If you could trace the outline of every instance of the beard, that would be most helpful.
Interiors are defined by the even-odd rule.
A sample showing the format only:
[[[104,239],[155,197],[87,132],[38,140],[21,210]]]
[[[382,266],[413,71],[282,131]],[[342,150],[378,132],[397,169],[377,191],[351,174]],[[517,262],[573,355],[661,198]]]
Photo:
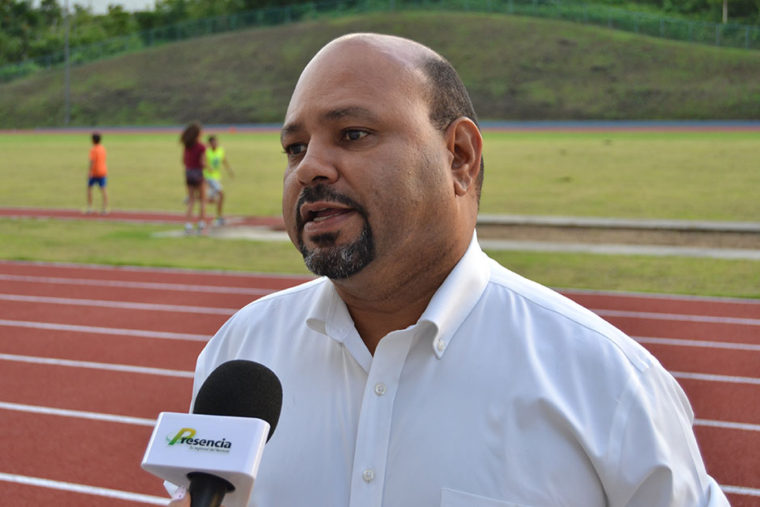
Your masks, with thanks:
[[[312,273],[332,279],[345,279],[359,272],[375,259],[375,251],[373,235],[365,209],[348,197],[338,193],[323,184],[312,187],[307,187],[302,191],[297,204],[297,210],[298,248],[302,255],[306,266]],[[339,233],[332,233],[315,236],[309,239],[318,246],[310,248],[306,246],[303,237],[304,222],[300,214],[301,206],[305,203],[319,200],[333,201],[348,205],[359,213],[363,220],[364,224],[359,236],[352,242],[341,245],[337,244]]]

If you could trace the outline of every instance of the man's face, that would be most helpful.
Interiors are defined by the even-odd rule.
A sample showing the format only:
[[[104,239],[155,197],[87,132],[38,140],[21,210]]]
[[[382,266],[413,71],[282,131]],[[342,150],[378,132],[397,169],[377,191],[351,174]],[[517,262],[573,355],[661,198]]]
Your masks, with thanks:
[[[282,144],[288,159],[284,180],[283,213],[290,238],[303,254],[308,267],[316,273],[336,279],[348,278],[369,266],[408,265],[411,270],[419,258],[439,244],[439,231],[446,226],[439,212],[447,207],[452,186],[446,168],[448,161],[443,136],[430,123],[420,75],[393,58],[361,43],[353,43],[318,56],[304,71],[291,100],[282,134]]]

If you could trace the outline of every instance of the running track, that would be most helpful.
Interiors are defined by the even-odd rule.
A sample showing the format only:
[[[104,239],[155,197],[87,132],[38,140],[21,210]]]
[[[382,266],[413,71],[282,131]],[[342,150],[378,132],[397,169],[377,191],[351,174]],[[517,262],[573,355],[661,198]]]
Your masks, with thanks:
[[[236,309],[264,294],[302,281],[297,278],[173,270],[8,262],[0,261],[0,422],[0,498],[14,498],[13,506],[118,506],[167,504],[160,481],[141,470],[139,465],[157,414],[162,411],[187,411],[195,358],[207,340]],[[686,389],[697,416],[695,429],[709,472],[720,482],[735,507],[760,505],[760,301],[692,298],[564,291],[632,335],[657,356]]]

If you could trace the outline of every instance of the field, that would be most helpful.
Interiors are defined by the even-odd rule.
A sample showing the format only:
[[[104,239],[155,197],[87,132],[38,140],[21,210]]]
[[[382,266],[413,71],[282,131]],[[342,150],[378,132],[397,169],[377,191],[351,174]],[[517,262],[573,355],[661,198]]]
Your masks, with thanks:
[[[480,211],[489,214],[519,214],[724,221],[756,221],[760,213],[760,201],[756,197],[760,176],[754,161],[760,147],[758,132],[556,132],[542,131],[522,132],[486,131],[486,178]],[[164,266],[305,274],[300,257],[289,244],[230,240],[222,244],[213,238],[157,238],[154,234],[171,226],[84,221],[4,220],[0,220],[1,258],[13,259]],[[497,260],[526,276],[555,287],[567,287],[750,297],[760,297],[760,271],[755,261],[513,252],[490,252]],[[0,200],[4,207],[82,208],[84,204],[87,151],[90,145],[88,131],[60,133],[7,133],[0,135],[0,148],[6,161]],[[181,211],[184,192],[177,131],[142,133],[105,131],[103,141],[109,152],[109,190],[113,209]],[[279,216],[281,179],[284,162],[277,133],[226,129],[209,129],[218,134],[237,176],[225,181],[229,215]]]
[[[757,197],[760,179],[756,161],[760,146],[759,132],[506,132],[488,131],[485,135],[486,178],[480,212],[491,214],[520,214],[731,221],[754,221],[760,216],[760,201]],[[80,208],[84,203],[87,157],[90,146],[89,132],[42,134],[28,133],[0,134],[0,148],[5,162],[0,197],[3,206]],[[103,142],[108,151],[109,187],[113,209],[181,211],[184,192],[178,132],[132,133],[106,131]],[[237,176],[226,180],[229,214],[279,216],[282,171],[285,163],[277,133],[211,129],[207,133],[217,133]]]

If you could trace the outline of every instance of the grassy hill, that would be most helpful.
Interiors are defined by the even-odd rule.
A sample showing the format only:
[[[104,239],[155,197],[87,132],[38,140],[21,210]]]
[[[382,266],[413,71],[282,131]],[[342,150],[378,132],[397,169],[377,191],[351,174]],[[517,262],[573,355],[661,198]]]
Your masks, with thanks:
[[[255,123],[280,121],[301,68],[321,45],[340,34],[356,31],[374,31],[408,36],[433,47],[449,59],[461,73],[482,119],[544,120],[549,119],[760,119],[760,52],[703,46],[659,39],[559,21],[486,14],[404,12],[373,14],[230,33],[181,42],[71,68],[71,124],[85,126],[178,124],[197,119],[205,123]],[[26,79],[0,85],[0,128],[25,128],[63,125],[63,70],[46,71]]]

